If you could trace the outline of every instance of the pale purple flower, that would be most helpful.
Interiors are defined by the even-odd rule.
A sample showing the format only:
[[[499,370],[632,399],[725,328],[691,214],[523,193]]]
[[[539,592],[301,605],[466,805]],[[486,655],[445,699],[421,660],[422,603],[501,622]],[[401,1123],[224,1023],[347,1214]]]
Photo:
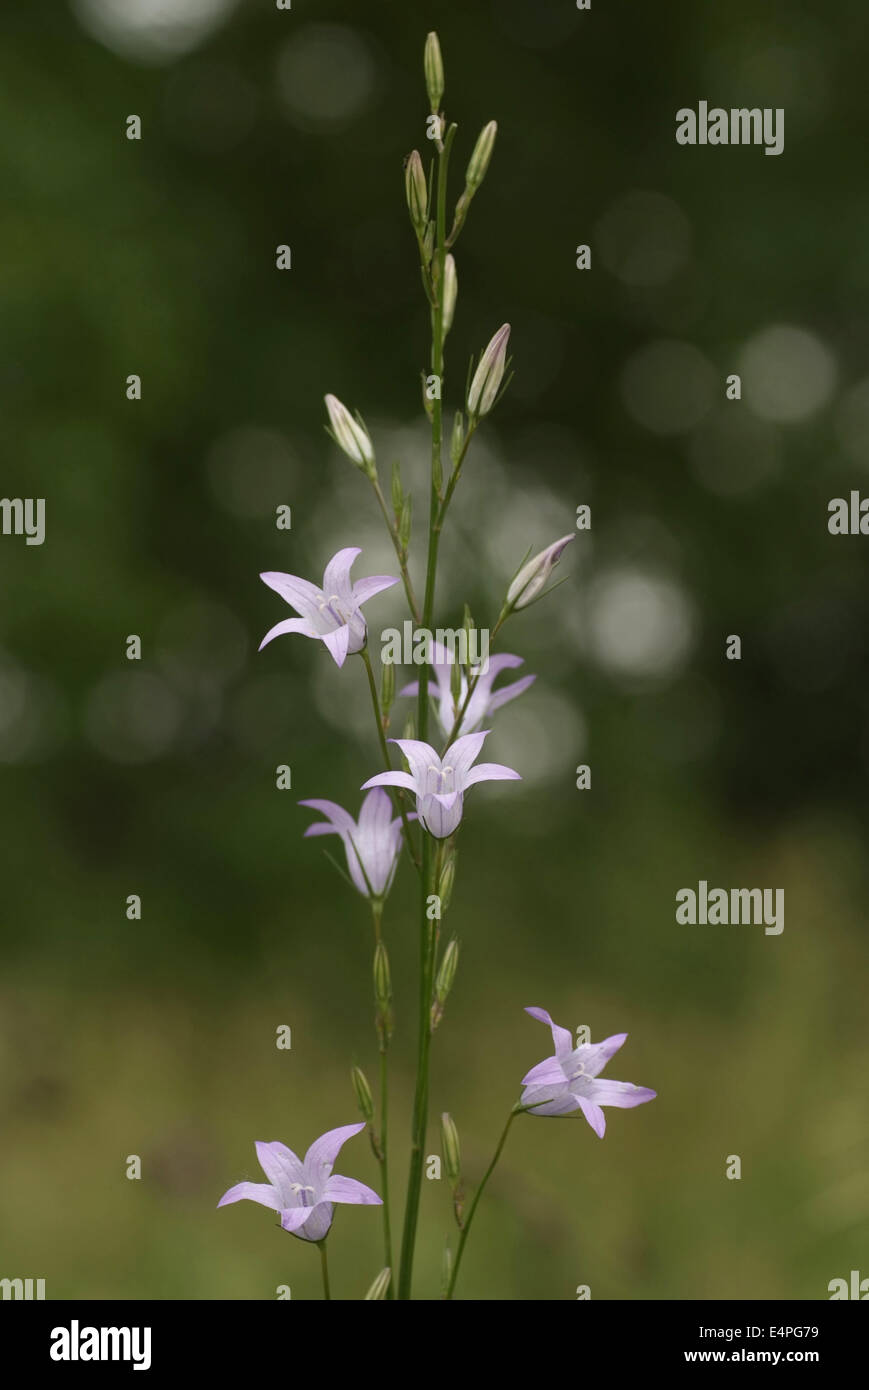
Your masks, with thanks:
[[[464,793],[476,783],[488,780],[521,780],[520,774],[501,764],[485,763],[472,768],[489,730],[462,736],[450,746],[442,760],[434,748],[422,741],[411,739],[390,739],[402,750],[411,772],[391,771],[376,775],[363,784],[363,790],[380,786],[399,786],[413,791],[417,798],[417,812],[426,830],[437,839],[448,838],[461,822]]]
[[[597,1044],[587,1044],[574,1047],[571,1032],[555,1023],[543,1008],[529,1006],[525,1012],[551,1028],[556,1054],[534,1066],[523,1079],[522,1106],[534,1106],[528,1113],[538,1116],[561,1116],[580,1110],[597,1135],[603,1138],[607,1123],[601,1106],[631,1108],[656,1098],[655,1090],[609,1079],[598,1079],[601,1071],[627,1038],[627,1034],[614,1035]]]
[[[376,1205],[382,1204],[381,1198],[371,1189],[354,1179],[333,1175],[332,1168],[344,1143],[365,1128],[364,1121],[331,1130],[315,1140],[302,1160],[281,1142],[257,1142],[255,1146],[260,1164],[268,1183],[242,1182],[229,1189],[220,1199],[218,1207],[242,1200],[251,1200],[279,1212],[281,1228],[309,1241],[319,1242],[328,1234],[333,1218],[333,1203]]]
[[[391,885],[401,848],[402,817],[393,818],[390,796],[380,788],[375,788],[363,799],[358,822],[341,806],[329,800],[314,799],[302,801],[298,804],[323,812],[328,821],[313,823],[305,832],[305,837],[339,834],[343,842],[349,871],[354,884],[360,893],[369,897],[369,883],[373,896],[380,897],[387,893]]]
[[[490,657],[487,671],[479,676],[461,723],[458,733],[473,733],[500,707],[522,694],[537,678],[529,674],[493,693],[492,686],[500,672],[525,664],[520,656],[505,653]],[[434,660],[431,664],[437,686],[436,704],[438,720],[446,738],[452,734],[454,721],[454,704],[451,686],[452,663],[449,658],[450,654],[442,644],[434,643]],[[458,709],[462,708],[468,692],[468,679],[463,670],[461,677]],[[418,695],[419,682],[412,682],[399,692],[401,696]]]
[[[260,651],[277,636],[287,633],[298,633],[324,642],[338,666],[342,666],[347,655],[359,652],[365,645],[367,628],[360,606],[380,592],[399,582],[397,577],[382,575],[373,576],[351,583],[350,570],[361,549],[352,547],[338,551],[326,565],[322,589],[302,578],[281,572],[264,572],[260,578],[290,604],[300,616],[283,620],[269,630],[260,645]]]

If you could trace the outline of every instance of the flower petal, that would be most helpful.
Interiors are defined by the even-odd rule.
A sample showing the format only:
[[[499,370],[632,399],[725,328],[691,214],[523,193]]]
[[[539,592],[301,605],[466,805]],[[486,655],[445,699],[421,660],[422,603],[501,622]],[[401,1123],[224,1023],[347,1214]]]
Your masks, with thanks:
[[[348,653],[350,638],[350,626],[345,624],[333,631],[322,635],[321,639],[327,647],[329,651],[339,668],[342,667]]]
[[[269,629],[259,645],[260,651],[278,636],[291,633],[296,633],[313,638],[319,636],[307,618],[292,618],[281,621]]]
[[[459,787],[467,783],[467,773],[481,750],[489,730],[460,736],[446,752],[444,760],[445,764],[454,767],[456,782]]]
[[[219,1207],[242,1200],[250,1200],[277,1211],[281,1210],[282,1204],[277,1191],[271,1184],[261,1184],[249,1182],[241,1182],[231,1188],[222,1196],[217,1205]]]
[[[464,789],[480,782],[490,780],[522,780],[521,775],[514,770],[504,765],[493,763],[484,763],[472,768],[464,779]]]
[[[308,1182],[313,1182],[319,1194],[321,1185],[331,1173],[331,1169],[344,1143],[365,1128],[365,1121],[354,1124],[339,1127],[329,1131],[315,1140],[306,1153],[304,1161],[304,1168]]]
[[[351,1204],[382,1205],[382,1199],[373,1190],[357,1180],[333,1174],[328,1180],[324,1193],[324,1200],[338,1203]]]
[[[565,1115],[575,1112],[579,1107],[578,1099],[563,1083],[556,1086],[533,1086],[525,1089],[522,1094],[520,1103],[524,1106],[533,1107],[528,1110],[529,1115],[543,1117]]]
[[[606,1130],[606,1118],[602,1109],[587,1097],[578,1097],[579,1105],[586,1119],[598,1137],[603,1138]]]
[[[524,677],[499,689],[491,694],[488,701],[488,713],[493,712],[505,704],[518,697],[536,681],[537,677],[532,674]]]
[[[308,1220],[311,1212],[317,1209],[303,1206],[296,1206],[291,1208],[286,1208],[281,1211],[281,1226],[283,1230],[293,1233],[298,1231]]]
[[[353,586],[352,593],[353,603],[358,607],[376,595],[400,582],[399,578],[387,575],[375,575],[360,580]]]
[[[302,1164],[296,1154],[281,1142],[277,1141],[266,1142],[258,1141],[255,1146],[260,1165],[269,1181],[279,1194],[282,1208],[296,1205],[290,1198],[290,1186],[304,1181]]]
[[[532,1067],[522,1079],[521,1085],[541,1085],[546,1086],[564,1084],[566,1079],[562,1065],[556,1057],[550,1057]]]
[[[593,1102],[600,1106],[606,1105],[621,1108],[632,1108],[656,1098],[657,1092],[648,1088],[606,1079],[593,1081],[591,1088]]]
[[[357,547],[347,547],[339,551],[331,558],[326,567],[323,580],[323,592],[328,602],[334,594],[350,607],[355,607],[352,584],[350,578],[350,570],[355,560],[361,553],[361,549]]]
[[[547,1011],[538,1006],[528,1006],[525,1010],[530,1016],[544,1023],[550,1027],[555,1048],[556,1056],[560,1060],[573,1051],[573,1039],[571,1033],[566,1029],[554,1023]]]
[[[328,1233],[333,1219],[333,1206],[331,1202],[325,1201],[320,1201],[310,1208],[304,1208],[309,1214],[302,1225],[295,1231],[296,1235],[305,1240],[315,1242],[323,1240]]]
[[[409,764],[411,774],[416,781],[420,792],[426,788],[427,774],[430,768],[440,769],[441,761],[435,749],[427,743],[419,740],[402,738],[388,740],[398,746]]]
[[[402,771],[391,771],[378,774],[369,779],[360,788],[364,790],[374,787],[392,786],[401,787],[416,792],[417,785],[413,777]]]
[[[305,619],[313,620],[318,615],[321,596],[321,592],[314,584],[297,576],[281,572],[264,572],[260,574],[261,580],[276,592]]]
[[[326,799],[308,799],[299,801],[299,805],[313,809],[327,816],[332,823],[332,828],[339,832],[356,830],[356,824],[350,814],[338,804]],[[327,833],[313,824],[305,833]]]
[[[575,1051],[575,1060],[581,1064],[586,1075],[592,1078],[597,1077],[612,1057],[623,1045],[627,1038],[627,1033],[621,1033],[610,1037],[597,1044],[582,1044]]]

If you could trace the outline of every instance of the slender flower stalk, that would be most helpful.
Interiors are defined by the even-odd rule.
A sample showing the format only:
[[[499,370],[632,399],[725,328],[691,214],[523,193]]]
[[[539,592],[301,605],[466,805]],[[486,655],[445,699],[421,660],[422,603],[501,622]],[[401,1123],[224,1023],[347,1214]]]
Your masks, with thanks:
[[[317,1244],[320,1252],[322,1277],[324,1292],[324,1301],[329,1301],[331,1297],[330,1290],[327,1251],[325,1238]]]
[[[451,1266],[451,1272],[445,1295],[446,1301],[452,1298],[464,1250],[478,1205],[487,1184],[499,1160],[514,1120],[518,1114],[522,1113],[523,1107],[517,1103],[511,1110],[491,1160],[477,1188],[460,1232],[456,1253]]]

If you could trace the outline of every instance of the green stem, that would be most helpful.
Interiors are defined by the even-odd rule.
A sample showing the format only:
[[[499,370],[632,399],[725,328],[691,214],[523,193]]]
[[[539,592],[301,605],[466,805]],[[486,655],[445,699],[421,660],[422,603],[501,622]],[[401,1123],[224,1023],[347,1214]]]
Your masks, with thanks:
[[[516,1115],[523,1112],[523,1107],[517,1104],[511,1111],[491,1161],[475,1193],[460,1235],[455,1258],[448,1287],[444,1297],[448,1300],[452,1299],[462,1257],[467,1239],[478,1204],[489,1179],[497,1164]]]
[[[406,553],[401,544],[397,528],[390,514],[378,480],[375,476],[371,481],[395,550],[409,607],[415,622],[418,626],[421,621],[421,614],[408,570]]]
[[[325,1239],[317,1243],[320,1251],[322,1276],[324,1292],[324,1300],[331,1301],[328,1267],[328,1262],[326,1250],[326,1243]]]
[[[391,761],[379,701],[376,682],[367,646],[360,651],[365,666],[382,756],[385,770],[391,771]],[[418,872],[420,871],[420,863],[410,833],[410,826],[407,816],[403,789],[399,788],[396,791],[396,799],[403,826],[405,844],[412,861]]]
[[[424,1160],[428,1112],[429,1070],[431,1036],[430,1017],[434,956],[435,933],[427,915],[427,901],[430,890],[431,870],[431,837],[425,833],[423,841],[423,861],[421,885],[420,973],[417,1075],[413,1111],[411,1152],[402,1243],[398,1298],[405,1301],[411,1297],[412,1272]]]
[[[377,1153],[381,1176],[384,1247],[384,1267],[392,1268],[392,1254],[388,1162],[388,1069],[387,1065],[388,1039],[384,1030],[378,1026],[380,1097],[380,1120]],[[381,926],[383,907],[382,900],[371,899],[371,906],[375,940],[375,946],[381,939]],[[386,1299],[394,1298],[391,1279]]]
[[[439,380],[439,391],[432,404],[431,471],[427,562],[422,618],[422,628],[430,632],[433,612],[441,522],[440,511],[441,505],[444,365],[443,294],[446,253],[446,204],[449,155],[456,128],[451,125],[438,155],[438,169],[435,260],[436,272],[433,278],[436,292],[431,308],[431,324],[432,338],[431,371]],[[428,708],[428,678],[420,681],[418,707],[418,739],[427,741]]]

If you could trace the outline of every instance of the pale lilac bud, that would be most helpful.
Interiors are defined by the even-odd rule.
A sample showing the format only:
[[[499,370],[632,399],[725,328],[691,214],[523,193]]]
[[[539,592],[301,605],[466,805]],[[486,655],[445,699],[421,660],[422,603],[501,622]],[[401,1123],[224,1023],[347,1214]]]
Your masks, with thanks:
[[[502,381],[505,369],[507,348],[510,332],[510,324],[505,324],[495,334],[483,353],[472,380],[468,395],[467,405],[471,416],[478,417],[487,414],[493,405]]]
[[[437,33],[433,31],[427,35],[424,53],[424,71],[431,112],[436,114],[439,110],[445,83],[444,71],[441,51]]]
[[[374,464],[374,449],[370,438],[364,427],[352,416],[344,405],[334,395],[326,394],[325,399],[330,421],[332,437],[345,454],[359,467],[365,471],[370,471]]]
[[[478,138],[466,171],[466,187],[475,192],[482,182],[487,170],[491,157],[497,132],[497,123],[493,120],[484,127]]]
[[[459,1135],[456,1126],[449,1113],[444,1112],[441,1117],[441,1133],[443,1157],[448,1180],[452,1187],[456,1187],[461,1175],[461,1163]]]
[[[412,224],[418,233],[423,233],[426,227],[427,217],[427,185],[420,154],[414,149],[406,161],[405,174],[406,197]]]
[[[520,570],[508,589],[505,607],[517,610],[528,606],[541,592],[547,584],[553,569],[558,562],[564,549],[574,538],[574,534],[568,534],[552,544],[528,561]]]
[[[443,330],[444,336],[448,333],[453,321],[457,295],[457,278],[455,262],[452,254],[447,254],[445,260],[443,290]]]

